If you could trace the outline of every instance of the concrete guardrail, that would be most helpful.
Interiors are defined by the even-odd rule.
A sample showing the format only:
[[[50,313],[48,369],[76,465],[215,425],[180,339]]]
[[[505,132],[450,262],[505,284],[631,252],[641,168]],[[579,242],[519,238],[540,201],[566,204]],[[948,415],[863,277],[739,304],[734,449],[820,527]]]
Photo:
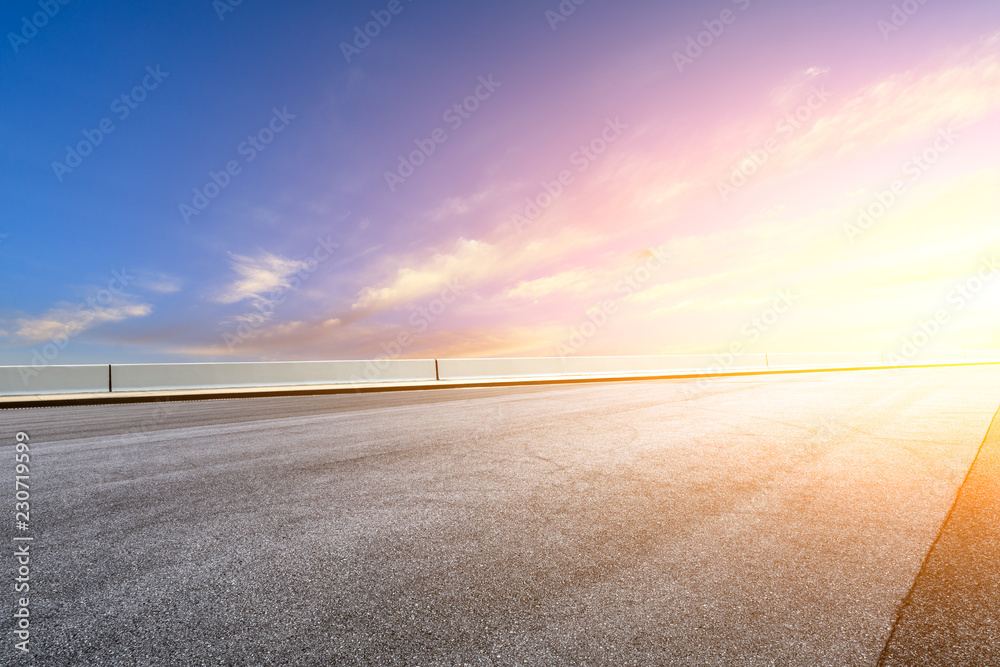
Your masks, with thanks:
[[[648,377],[679,375],[714,375],[743,372],[852,368],[877,368],[931,364],[1000,363],[1000,351],[972,351],[968,352],[924,352],[907,359],[893,353],[786,353],[719,355],[667,355],[657,356],[449,359],[436,360],[388,359],[351,361],[181,363],[60,366],[0,366],[0,396],[238,388],[450,381],[454,382],[529,379]]]
[[[0,366],[0,395],[25,395],[106,392],[110,391],[110,374],[108,365],[103,365],[49,366],[34,367],[30,366]]]
[[[960,351],[921,351],[907,358],[897,353],[884,353],[884,365],[890,366],[929,364],[948,363],[965,363],[967,360],[967,353]]]
[[[701,373],[720,372],[732,369],[766,369],[765,354],[745,354],[726,357],[719,355],[692,355],[613,357],[498,358],[474,359],[443,359],[438,361],[440,380],[508,379],[525,378],[589,376],[651,376],[681,373]]]
[[[261,362],[234,363],[123,364],[111,366],[113,391],[136,391],[204,388],[223,388],[343,384],[380,382],[435,381],[435,360],[382,360],[374,361]]]
[[[966,361],[970,363],[1000,363],[1000,351],[968,351],[965,353]]]
[[[883,355],[879,352],[872,352],[868,353],[767,353],[767,364],[769,368],[843,368],[878,367],[883,365]]]

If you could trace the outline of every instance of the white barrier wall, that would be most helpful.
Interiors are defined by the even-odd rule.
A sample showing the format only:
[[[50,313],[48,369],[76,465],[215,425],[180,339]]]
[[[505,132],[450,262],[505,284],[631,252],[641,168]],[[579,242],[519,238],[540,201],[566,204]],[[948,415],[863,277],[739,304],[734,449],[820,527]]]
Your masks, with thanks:
[[[0,366],[0,395],[26,395],[105,392],[109,391],[109,365],[81,365],[79,366],[46,366],[42,367],[22,366]]]
[[[741,355],[691,355],[612,357],[503,358],[487,359],[448,359],[438,360],[440,380],[462,380],[508,378],[530,378],[568,376],[652,376],[683,372],[702,373],[744,369],[762,369],[766,367],[765,354],[745,354]]]
[[[675,355],[619,357],[580,357],[408,360],[218,363],[144,364],[61,366],[0,366],[0,396],[109,392],[109,385],[113,391],[137,391],[289,386],[392,382],[429,382],[439,378],[446,381],[579,377],[648,377],[695,374],[724,374],[729,372],[797,369],[886,367],[927,364],[1000,363],[1000,351],[972,351],[968,352],[922,352],[908,359],[897,353],[785,353],[726,355]]]
[[[877,367],[883,364],[882,353],[878,352],[868,353],[767,353],[768,368],[840,368]]]
[[[899,365],[926,364],[949,363],[961,363],[967,361],[967,356],[965,352],[961,351],[941,351],[921,350],[911,354],[907,355],[897,352],[887,352],[883,354],[884,361],[886,366]]]
[[[967,362],[985,362],[1000,363],[1000,351],[969,351],[965,353]]]
[[[241,363],[201,363],[112,365],[112,391],[135,391],[184,389],[283,386],[335,384],[373,382],[432,381],[436,379],[434,360],[393,360],[384,359],[372,361],[265,362]]]

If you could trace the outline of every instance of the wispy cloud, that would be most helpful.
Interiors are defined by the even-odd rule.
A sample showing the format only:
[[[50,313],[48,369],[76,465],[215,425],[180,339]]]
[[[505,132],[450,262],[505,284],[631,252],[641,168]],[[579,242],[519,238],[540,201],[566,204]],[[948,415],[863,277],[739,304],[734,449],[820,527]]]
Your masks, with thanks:
[[[397,270],[394,277],[386,285],[379,287],[366,287],[361,290],[352,306],[352,310],[359,311],[381,310],[415,300],[445,288],[452,281],[458,281],[463,285],[480,280],[483,276],[491,274],[497,263],[498,255],[496,247],[486,242],[462,238],[458,240],[452,253],[436,253],[428,260],[422,261],[416,268],[404,267]]]
[[[994,39],[987,39],[910,70],[889,75],[862,88],[822,115],[808,131],[795,138],[783,153],[792,161],[804,161],[821,153],[844,155],[866,150],[895,141],[917,138],[948,124],[956,128],[981,119],[1000,109],[1000,44]]]
[[[108,305],[88,305],[82,304],[74,305],[66,303],[58,304],[40,316],[16,319],[15,336],[25,342],[33,343],[64,336],[73,336],[108,322],[118,322],[131,318],[145,317],[154,312],[150,304],[134,302],[129,296],[118,296]]]
[[[237,275],[237,279],[218,293],[215,298],[217,302],[225,304],[237,303],[249,299],[266,299],[268,295],[276,291],[289,288],[291,284],[289,279],[296,273],[307,268],[307,262],[289,259],[263,250],[256,256],[249,256],[230,254],[230,266]]]
[[[594,279],[590,273],[581,269],[575,269],[550,276],[528,281],[522,281],[515,287],[506,292],[503,297],[509,299],[519,299],[534,300],[562,292],[584,292],[594,285]]]

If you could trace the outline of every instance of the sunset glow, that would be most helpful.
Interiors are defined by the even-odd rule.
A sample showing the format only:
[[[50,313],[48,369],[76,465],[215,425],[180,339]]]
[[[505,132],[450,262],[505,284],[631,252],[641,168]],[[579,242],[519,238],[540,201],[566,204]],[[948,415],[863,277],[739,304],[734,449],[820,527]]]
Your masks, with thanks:
[[[558,2],[489,4],[408,2],[361,48],[355,30],[384,5],[240,5],[220,19],[209,2],[125,9],[151,28],[125,59],[98,38],[115,24],[84,3],[69,6],[15,52],[5,45],[2,74],[7,89],[31,91],[3,108],[5,219],[1,224],[0,362],[28,363],[48,345],[58,347],[58,362],[427,357],[672,354],[727,352],[900,350],[917,331],[929,332],[926,349],[1000,349],[1000,28],[1000,7],[994,1],[927,2],[902,21],[889,2],[591,2],[560,15]],[[124,118],[113,103],[159,65],[166,74]],[[70,155],[107,116],[116,127],[78,161]],[[183,24],[194,25],[191,50],[165,49]],[[15,31],[26,8],[3,10],[4,25]],[[390,351],[402,332],[410,343]]]

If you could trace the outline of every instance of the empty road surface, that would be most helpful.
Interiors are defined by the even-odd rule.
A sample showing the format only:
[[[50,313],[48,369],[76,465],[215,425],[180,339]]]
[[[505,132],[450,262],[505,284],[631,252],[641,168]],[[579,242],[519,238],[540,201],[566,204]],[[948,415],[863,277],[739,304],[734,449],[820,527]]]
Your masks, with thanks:
[[[955,367],[747,377],[700,381],[647,381],[192,402],[0,410],[0,495],[8,545],[0,558],[2,601],[0,663],[15,665],[800,665],[1000,664],[999,441],[989,428],[1000,403],[1000,367]],[[15,438],[18,431],[30,435],[30,654],[15,649]]]

